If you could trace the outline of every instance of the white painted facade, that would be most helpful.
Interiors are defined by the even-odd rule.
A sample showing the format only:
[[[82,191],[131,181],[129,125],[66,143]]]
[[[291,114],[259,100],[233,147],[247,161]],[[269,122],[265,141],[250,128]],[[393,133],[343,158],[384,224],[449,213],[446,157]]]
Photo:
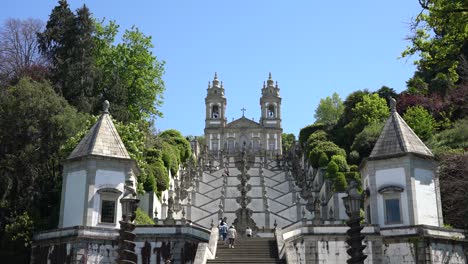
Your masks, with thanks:
[[[69,172],[64,178],[63,184],[66,186],[67,192],[65,193],[63,218],[61,226],[64,227],[68,227],[80,225],[83,225],[83,221],[84,211],[80,208],[85,208],[84,204],[85,202],[86,171],[84,170]]]
[[[122,197],[124,189],[125,175],[123,172],[119,171],[101,170],[97,170],[96,173],[95,187],[93,197],[94,195],[94,201],[92,211],[92,226],[108,227],[112,227],[119,228],[119,223],[120,217],[116,217],[116,221],[112,224],[108,223],[100,223],[101,204],[102,200],[101,195],[98,191],[106,188],[119,190],[121,194],[118,196],[116,206],[116,216],[122,216],[122,208],[120,202],[119,202]]]
[[[435,226],[439,226],[439,219],[437,207],[437,200],[435,184],[434,175],[433,171],[429,170],[422,169],[416,168],[414,171],[414,184],[416,197],[417,207],[417,224],[422,224]]]
[[[399,224],[389,224],[385,223],[385,214],[384,195],[376,191],[377,198],[378,218],[378,224],[383,227],[386,226],[398,226],[409,225],[408,206],[408,201],[406,181],[405,171],[404,168],[394,168],[392,169],[376,170],[375,174],[376,184],[376,190],[379,190],[384,187],[389,186],[397,186],[403,188],[403,192],[400,193],[400,209],[402,222]]]

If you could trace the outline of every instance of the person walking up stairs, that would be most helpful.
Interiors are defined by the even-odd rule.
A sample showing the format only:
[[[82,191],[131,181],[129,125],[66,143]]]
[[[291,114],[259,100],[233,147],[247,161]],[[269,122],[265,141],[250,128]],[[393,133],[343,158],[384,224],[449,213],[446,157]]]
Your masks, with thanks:
[[[212,264],[241,263],[247,264],[252,263],[258,263],[267,264],[280,263],[284,264],[286,262],[279,260],[275,238],[262,238],[258,237],[242,238],[236,238],[236,243],[234,248],[230,248],[229,246],[222,243],[218,243],[216,258],[212,260],[208,260],[207,263]]]

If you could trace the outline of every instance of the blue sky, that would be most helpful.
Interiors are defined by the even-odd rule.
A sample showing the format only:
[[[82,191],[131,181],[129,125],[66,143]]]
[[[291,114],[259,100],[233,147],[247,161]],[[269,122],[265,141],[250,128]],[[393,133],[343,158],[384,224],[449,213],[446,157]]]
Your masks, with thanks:
[[[121,27],[121,31],[135,25],[144,33],[153,37],[155,55],[166,62],[164,105],[161,109],[165,116],[156,120],[156,128],[162,130],[173,128],[180,130],[185,135],[203,135],[205,112],[204,99],[208,82],[213,79],[214,72],[218,72],[219,79],[225,84],[228,122],[242,116],[241,108],[246,107],[246,117],[258,120],[260,115],[259,100],[262,85],[271,71],[274,80],[278,81],[282,98],[282,120],[284,132],[298,134],[300,129],[314,121],[314,112],[320,100],[337,92],[343,100],[350,93],[359,89],[377,90],[384,85],[394,88],[398,92],[405,90],[405,82],[412,76],[415,69],[411,59],[397,59],[408,43],[404,38],[410,34],[409,21],[421,11],[417,0],[376,1],[372,0],[348,1],[271,1],[256,0],[218,1],[192,0],[178,1],[144,0],[140,1],[106,0],[68,0],[73,11],[85,3],[97,19],[115,20]],[[8,18],[37,18],[46,21],[57,0],[12,0],[1,4],[0,17],[1,22]]]

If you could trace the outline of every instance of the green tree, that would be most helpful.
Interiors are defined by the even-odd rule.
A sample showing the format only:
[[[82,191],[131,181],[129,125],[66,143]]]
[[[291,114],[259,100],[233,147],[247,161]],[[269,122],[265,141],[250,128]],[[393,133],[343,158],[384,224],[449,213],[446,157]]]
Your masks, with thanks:
[[[349,151],[351,145],[353,141],[356,134],[359,133],[362,128],[354,126],[350,124],[356,117],[353,109],[357,104],[363,100],[364,95],[368,95],[371,93],[367,90],[358,90],[348,95],[346,99],[343,103],[345,108],[342,115],[339,120],[337,124],[330,132],[331,137],[332,141],[341,147]]]
[[[362,159],[368,157],[370,154],[382,131],[385,122],[379,122],[377,123],[372,123],[368,125],[358,134],[357,134],[351,147],[351,150],[357,151],[359,155],[359,159],[354,161],[358,165]]]
[[[333,182],[336,178],[338,171],[339,173],[339,168],[337,164],[333,161],[330,161],[328,165],[327,164],[326,174],[326,178]]]
[[[119,26],[115,22],[111,21],[106,26],[101,23],[96,23],[95,44],[94,55],[96,62],[96,66],[101,75],[99,81],[96,85],[101,97],[111,101],[113,105],[113,112],[116,119],[126,122],[133,122],[137,120],[146,119],[155,115],[162,116],[158,108],[162,103],[162,94],[164,90],[164,83],[162,79],[164,72],[164,61],[158,61],[156,56],[150,50],[154,47],[152,43],[152,38],[143,34],[138,28],[134,27],[124,32],[121,43],[115,44]],[[98,106],[95,110],[99,110]]]
[[[346,152],[334,143],[330,141],[321,141],[310,151],[309,156],[308,156],[312,166],[315,168],[319,168],[319,160],[322,152],[326,154],[329,159],[333,156],[335,155],[339,155],[346,156]]]
[[[282,141],[283,153],[285,153],[290,149],[293,144],[295,140],[295,135],[291,133],[290,134],[284,133],[282,133]]]
[[[342,114],[344,109],[344,106],[342,100],[336,92],[332,96],[328,96],[324,99],[321,99],[319,104],[315,111],[314,117],[316,118],[316,122],[324,124],[329,126],[331,125],[335,125],[338,121]]]
[[[434,153],[436,155],[443,154],[447,152],[457,152],[462,153],[468,149],[468,118],[464,118],[454,123],[452,128],[442,131],[436,134],[428,141],[428,145]]]
[[[349,171],[349,167],[346,160],[345,156],[339,155],[333,155],[331,158],[330,162],[334,162],[338,166],[338,170],[341,172],[347,172]]]
[[[138,225],[154,225],[154,223],[153,219],[140,208],[137,208],[136,213],[135,223]]]
[[[301,129],[299,135],[299,144],[300,142],[301,146],[305,146],[308,139],[310,135],[316,131],[321,130],[322,130],[326,127],[323,124],[315,123],[311,125],[309,125]]]
[[[317,145],[318,144],[323,141],[328,141],[328,136],[326,132],[322,130],[318,130],[310,134],[310,135],[307,140],[304,151],[308,155]]]
[[[93,56],[94,44],[93,34],[94,30],[94,23],[88,8],[84,5],[82,8],[78,9],[76,16],[69,8],[68,3],[64,0],[60,0],[58,4],[52,11],[44,31],[38,35],[39,47],[42,53],[50,60],[51,66],[51,79],[57,92],[61,95],[72,105],[82,112],[91,113],[97,97],[94,90],[95,77],[96,71],[94,65],[94,60]]]
[[[34,82],[28,79],[21,79],[17,85],[0,90],[0,140],[1,144],[0,153],[0,211],[0,223],[11,224],[15,217],[26,213],[34,224],[33,229],[39,230],[55,228],[57,224],[60,201],[61,185],[61,174],[60,161],[65,158],[60,150],[62,145],[71,137],[81,130],[86,118],[85,115],[79,113],[61,97],[57,95],[48,83]],[[0,249],[0,257],[11,254],[6,246],[9,243],[0,231]],[[22,251],[20,247],[14,250]]]
[[[435,121],[431,114],[427,110],[421,106],[413,106],[409,107],[403,116],[403,118],[406,122],[413,130],[418,136],[421,140],[426,141],[431,137],[434,131],[435,127]]]
[[[451,224],[453,227],[463,229],[468,229],[468,222],[465,220],[468,219],[468,194],[467,190],[468,186],[468,165],[468,154],[466,153],[456,153],[458,154],[448,153],[444,154],[439,157],[439,175],[440,187],[442,202],[442,210],[444,218],[444,223]]]
[[[389,97],[397,99],[398,97],[398,95],[394,89],[386,86],[382,86],[381,88],[376,91],[376,92],[379,96],[380,97],[388,101]]]
[[[357,130],[362,130],[362,128],[369,124],[374,123],[382,122],[388,117],[389,113],[389,109],[387,105],[386,100],[378,96],[379,95],[375,93],[370,95],[364,95],[361,102],[358,102],[352,110],[355,117],[351,124],[356,127],[361,127]]]
[[[423,10],[413,21],[412,26],[412,35],[408,38],[411,43],[409,47],[402,53],[403,58],[413,55],[417,55],[420,57],[415,60],[418,70],[413,78],[408,83],[409,88],[417,90],[421,90],[422,84],[429,84],[430,90],[443,93],[459,80],[460,62],[467,59],[468,43],[468,32],[467,28],[468,22],[468,8],[465,0],[421,0],[420,3]],[[415,83],[420,83],[419,87],[414,87]],[[424,93],[428,92],[423,90],[421,91]]]
[[[334,191],[339,192],[344,192],[346,189],[348,184],[347,183],[345,175],[343,172],[337,172],[336,175],[335,179],[333,183],[333,187]]]
[[[326,167],[328,165],[329,161],[329,159],[325,152],[321,152],[319,157],[318,166],[319,168]]]

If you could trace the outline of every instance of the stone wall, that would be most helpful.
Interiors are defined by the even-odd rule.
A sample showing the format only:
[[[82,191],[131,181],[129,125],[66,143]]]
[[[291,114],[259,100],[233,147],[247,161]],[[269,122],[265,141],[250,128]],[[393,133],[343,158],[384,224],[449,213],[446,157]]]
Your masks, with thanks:
[[[32,250],[31,264],[78,264],[88,263],[113,264],[118,256],[118,244],[117,240],[118,236],[118,230],[101,228],[76,226],[68,228],[47,231],[35,234]],[[134,230],[137,235],[135,240],[136,246],[135,250],[138,256],[138,264],[145,264],[154,263],[161,264],[169,260],[173,263],[186,263],[191,264],[194,260],[199,242],[207,243],[210,236],[210,231],[200,227],[183,225],[176,226],[139,226]]]
[[[377,226],[366,226],[362,232],[365,237],[363,243],[366,247],[363,252],[368,256],[364,263],[375,264],[395,264],[432,263],[467,264],[468,243],[464,231],[430,226],[416,226],[381,229]],[[323,225],[319,226],[309,225],[294,225],[275,232],[278,242],[278,249],[281,258],[286,260],[288,264],[346,263],[348,256],[346,251],[349,247],[346,243],[346,231],[349,227],[342,225]]]

